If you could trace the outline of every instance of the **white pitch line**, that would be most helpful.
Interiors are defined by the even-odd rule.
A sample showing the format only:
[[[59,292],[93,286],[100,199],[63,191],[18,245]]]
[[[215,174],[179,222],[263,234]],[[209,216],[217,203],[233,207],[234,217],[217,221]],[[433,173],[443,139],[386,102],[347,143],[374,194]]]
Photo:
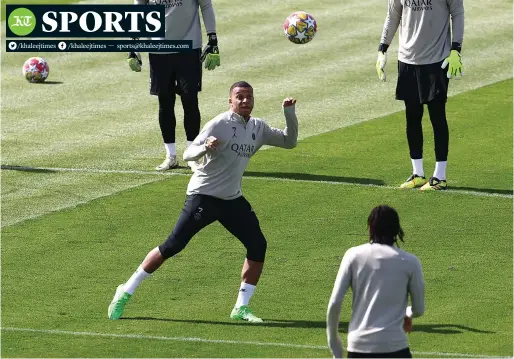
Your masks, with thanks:
[[[111,338],[134,339],[160,340],[167,341],[195,342],[221,344],[249,345],[262,346],[269,346],[293,348],[303,349],[328,350],[328,346],[312,345],[272,342],[244,341],[200,338],[196,337],[175,337],[157,336],[133,334],[121,334],[107,333],[87,332],[56,330],[51,330],[27,328],[4,327],[0,329],[4,331],[27,332],[33,332],[47,334],[57,334],[79,336],[106,337]],[[431,352],[420,352],[412,351],[413,354],[438,356],[457,357],[484,358],[509,358],[507,357],[459,353]]]
[[[194,337],[175,337],[157,336],[133,334],[118,334],[106,333],[84,332],[57,330],[50,330],[26,328],[18,328],[6,327],[1,329],[7,331],[31,332],[35,332],[49,334],[57,334],[81,336],[90,336],[114,338],[133,339],[140,339],[159,340],[172,341],[195,342],[226,344],[257,345],[255,346],[274,346],[295,348],[308,349],[329,349],[324,346],[306,345],[285,343],[267,342],[245,341],[227,340],[209,339]]]
[[[1,169],[6,170],[37,171],[73,172],[93,173],[104,174],[134,174],[141,175],[164,176],[186,176],[190,177],[191,173],[170,172],[172,171],[161,172],[153,171],[131,170],[112,170],[88,168],[62,168],[40,167],[3,165],[2,164]],[[345,182],[318,180],[284,178],[268,176],[257,176],[245,175],[244,179],[271,181],[295,182],[300,183],[313,183],[333,185],[341,185],[367,187],[398,190],[400,188],[393,186]],[[445,193],[460,194],[475,196],[503,198],[513,199],[514,197],[512,194],[493,193],[467,190],[455,190],[449,189],[441,192]]]

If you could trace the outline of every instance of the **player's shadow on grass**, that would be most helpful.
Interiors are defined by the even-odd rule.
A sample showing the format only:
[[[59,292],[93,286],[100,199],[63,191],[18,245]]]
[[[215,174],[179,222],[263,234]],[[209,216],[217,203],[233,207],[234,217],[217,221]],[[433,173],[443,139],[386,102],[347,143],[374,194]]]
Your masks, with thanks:
[[[288,320],[276,320],[263,318],[264,322],[262,323],[249,323],[241,321],[212,321],[206,320],[184,319],[161,318],[151,317],[122,317],[121,320],[151,321],[159,321],[179,323],[201,324],[212,325],[242,326],[260,326],[265,327],[288,328],[307,328],[311,329],[313,328],[326,329],[326,323],[321,321]],[[342,322],[339,327],[339,332],[347,332],[348,323]]]
[[[291,328],[326,329],[326,322],[322,321],[292,320],[282,320],[266,318],[263,318],[264,322],[252,324],[240,321],[213,321],[205,320],[183,319],[160,318],[150,317],[124,317],[123,320],[154,321],[160,321],[182,323],[216,325],[243,326],[253,325],[257,326],[281,328]],[[496,333],[491,331],[477,329],[457,324],[414,324],[414,331],[439,334],[461,334],[465,332],[469,332],[487,334],[491,334]],[[347,333],[348,327],[348,322],[341,322],[339,326],[339,332],[343,333]]]
[[[245,177],[249,177],[272,178],[290,180],[305,181],[309,181],[316,182],[314,181],[345,183],[355,184],[372,185],[378,185],[376,186],[384,185],[384,181],[379,179],[340,176],[322,175],[303,173],[272,172],[260,172],[246,171],[244,175]]]
[[[1,165],[1,169],[4,170],[9,170],[26,172],[39,173],[53,173],[57,172],[56,170],[41,168],[24,166],[12,165]]]
[[[440,334],[460,334],[464,332],[469,332],[485,334],[492,334],[497,333],[492,331],[478,329],[470,327],[457,324],[414,324],[414,331],[418,332],[422,332]]]
[[[384,181],[379,179],[354,177],[322,175],[303,173],[272,172],[260,172],[246,171],[244,175],[245,177],[266,178],[273,178],[287,180],[307,181],[316,182],[316,181],[325,182],[355,184],[379,186],[384,186],[386,185]],[[495,189],[485,188],[449,186],[448,188],[454,191],[466,191],[506,195],[513,195],[514,191],[509,189]]]

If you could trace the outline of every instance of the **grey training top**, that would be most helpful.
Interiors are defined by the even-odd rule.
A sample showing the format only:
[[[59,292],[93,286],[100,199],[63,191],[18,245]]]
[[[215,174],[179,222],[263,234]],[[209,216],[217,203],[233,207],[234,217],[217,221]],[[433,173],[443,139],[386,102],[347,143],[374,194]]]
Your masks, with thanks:
[[[222,113],[207,123],[201,132],[183,154],[183,160],[188,161],[194,161],[203,157],[204,164],[198,168],[192,176],[187,189],[187,194],[203,194],[227,200],[234,199],[242,196],[241,184],[243,175],[250,159],[262,145],[268,145],[290,149],[296,146],[298,134],[298,123],[295,111],[295,105],[283,108],[286,121],[286,126],[284,130],[272,128],[261,119],[252,117],[246,122],[242,116],[230,111]],[[207,150],[204,143],[208,136],[215,136],[218,140],[218,144],[213,152]]]
[[[337,276],[327,310],[327,332],[328,342],[331,350],[339,355],[337,347],[341,343],[338,337],[338,327],[342,302],[347,291],[351,286],[353,295],[352,306],[352,313],[348,331],[348,351],[368,353],[385,353],[398,351],[408,347],[407,336],[403,329],[403,320],[407,313],[408,295],[412,303],[412,317],[421,316],[424,312],[424,295],[425,285],[420,261],[416,256],[394,246],[367,243],[347,250],[342,260]]]
[[[382,34],[381,42],[389,46],[399,26],[399,47],[398,60],[409,64],[422,65],[440,62],[449,55],[452,41],[462,44],[464,31],[464,11],[463,0],[388,0],[388,11]],[[451,36],[450,24],[450,14],[452,22],[453,40]]]
[[[134,0],[135,4],[166,5],[165,14],[165,40],[189,40],[193,41],[193,49],[197,49],[202,47],[202,34],[199,13],[199,9],[201,9],[203,21],[205,26],[206,33],[216,33],[216,25],[214,11],[212,5],[211,0]],[[151,38],[157,40],[163,38]]]

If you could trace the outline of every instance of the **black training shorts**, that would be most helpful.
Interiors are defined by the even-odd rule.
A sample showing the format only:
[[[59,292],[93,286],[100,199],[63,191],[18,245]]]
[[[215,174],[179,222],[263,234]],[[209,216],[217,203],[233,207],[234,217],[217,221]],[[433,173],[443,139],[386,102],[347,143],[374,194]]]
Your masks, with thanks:
[[[447,77],[447,69],[441,69],[442,61],[437,63],[424,65],[415,65],[404,63],[398,60],[398,77],[396,91],[396,99],[405,101],[411,103],[416,103],[425,104],[437,98],[447,99],[449,79]]]
[[[348,352],[348,358],[412,358],[411,352],[410,352],[409,348],[406,348],[399,351],[387,353],[364,353],[352,352]]]
[[[196,49],[191,51],[169,54],[163,54],[149,53],[150,81],[150,94],[153,95],[165,94],[174,92],[180,95],[190,93],[196,93],[201,91],[202,73],[202,63],[200,59],[200,49]]]
[[[258,219],[249,202],[242,196],[232,200],[225,200],[205,195],[187,195],[183,209],[172,232],[164,243],[159,246],[160,253],[166,258],[173,256],[182,250],[186,246],[196,233],[213,222],[218,221],[233,235],[242,243],[247,250],[247,259],[259,262],[264,262],[267,243],[265,238],[261,230]]]

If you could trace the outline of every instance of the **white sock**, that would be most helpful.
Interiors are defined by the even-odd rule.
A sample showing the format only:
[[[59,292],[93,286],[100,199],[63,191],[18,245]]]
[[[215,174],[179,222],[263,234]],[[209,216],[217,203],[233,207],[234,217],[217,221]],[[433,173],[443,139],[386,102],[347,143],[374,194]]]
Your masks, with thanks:
[[[247,284],[249,283],[242,282],[240,288],[235,306],[235,308],[239,308],[243,305],[248,305],[250,299],[256,287],[255,285]]]
[[[176,147],[175,143],[164,143],[167,157],[170,156],[176,156]]]
[[[422,157],[421,159],[411,159],[411,161],[413,169],[413,174],[415,174],[422,177],[424,176],[423,161]]]
[[[141,266],[138,267],[138,268],[125,284],[124,287],[124,291],[132,295],[136,289],[144,279],[151,275],[150,273],[145,272]]]
[[[446,180],[446,173],[447,161],[439,161],[441,162],[436,162],[436,164],[433,176],[440,180]]]
[[[186,141],[186,148],[190,146],[193,142],[194,141]]]

